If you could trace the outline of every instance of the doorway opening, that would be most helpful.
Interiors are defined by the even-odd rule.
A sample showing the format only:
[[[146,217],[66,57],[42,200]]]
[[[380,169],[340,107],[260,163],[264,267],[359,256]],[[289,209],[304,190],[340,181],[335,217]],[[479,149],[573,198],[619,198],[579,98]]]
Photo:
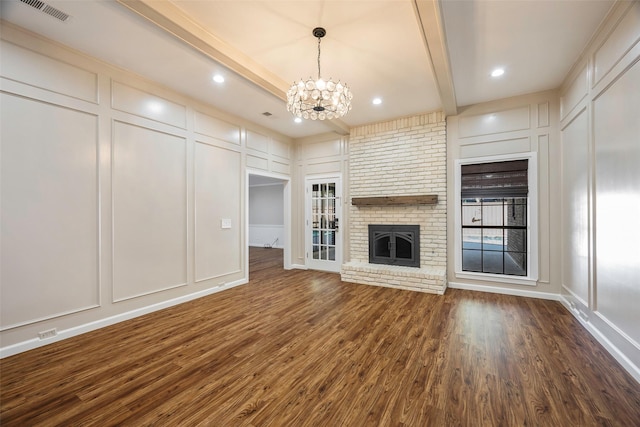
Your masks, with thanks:
[[[247,175],[247,196],[246,258],[247,262],[246,269],[248,276],[249,270],[250,247],[254,252],[267,251],[281,251],[283,255],[282,267],[290,270],[290,214],[291,208],[290,181],[289,177],[251,171]]]

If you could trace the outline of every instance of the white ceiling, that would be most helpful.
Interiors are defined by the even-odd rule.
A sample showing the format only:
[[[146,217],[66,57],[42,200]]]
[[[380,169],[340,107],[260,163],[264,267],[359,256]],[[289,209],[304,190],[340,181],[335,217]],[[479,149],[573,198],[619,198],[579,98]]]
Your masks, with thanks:
[[[557,88],[612,5],[612,0],[310,0],[175,0],[171,2],[152,0],[46,0],[48,4],[69,14],[73,18],[63,23],[16,0],[2,0],[2,19],[136,73],[213,106],[294,138],[335,130],[344,132],[349,127],[442,109],[447,105],[461,106],[543,90]],[[321,75],[346,82],[354,93],[353,110],[339,122],[306,121],[297,125],[286,110],[283,93],[294,80],[315,76],[317,72],[317,41],[310,32],[317,26],[325,27],[328,35],[322,40]],[[490,78],[491,69],[498,66],[505,67],[505,75],[498,79]],[[210,78],[218,72],[227,78],[223,84],[214,83]],[[382,98],[383,104],[375,106],[371,102],[374,97]]]

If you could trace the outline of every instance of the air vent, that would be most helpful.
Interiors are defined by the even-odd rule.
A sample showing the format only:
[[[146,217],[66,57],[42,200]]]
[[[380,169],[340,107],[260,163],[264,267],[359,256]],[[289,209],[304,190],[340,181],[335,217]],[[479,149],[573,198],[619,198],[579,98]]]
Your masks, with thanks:
[[[39,0],[20,0],[21,2],[41,11],[42,12],[47,14],[65,23],[70,17],[68,14]]]
[[[272,113],[268,112],[263,112],[262,115],[267,117],[272,116]]]

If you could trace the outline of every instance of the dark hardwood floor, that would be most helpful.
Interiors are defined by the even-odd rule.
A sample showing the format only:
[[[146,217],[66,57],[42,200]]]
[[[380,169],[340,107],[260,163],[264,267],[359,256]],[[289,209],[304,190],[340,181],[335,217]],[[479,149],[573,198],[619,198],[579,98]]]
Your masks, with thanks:
[[[598,426],[640,426],[640,387],[558,302],[449,289],[441,296],[340,282],[338,274],[282,269],[282,250],[252,248],[249,284],[1,360],[1,426],[209,425],[214,426]]]

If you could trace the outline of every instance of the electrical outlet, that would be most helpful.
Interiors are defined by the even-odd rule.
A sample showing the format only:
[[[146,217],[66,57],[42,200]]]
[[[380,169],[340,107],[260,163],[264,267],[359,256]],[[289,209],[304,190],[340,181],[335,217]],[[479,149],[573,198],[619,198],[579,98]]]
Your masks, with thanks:
[[[39,331],[38,335],[41,340],[53,337],[57,335],[57,329],[55,328],[44,331],[40,332]]]

